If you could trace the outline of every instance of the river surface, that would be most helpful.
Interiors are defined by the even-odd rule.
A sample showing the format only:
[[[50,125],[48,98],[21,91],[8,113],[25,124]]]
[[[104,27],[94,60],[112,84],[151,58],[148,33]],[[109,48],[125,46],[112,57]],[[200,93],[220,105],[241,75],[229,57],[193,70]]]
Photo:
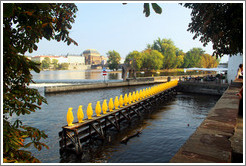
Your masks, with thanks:
[[[105,80],[106,81],[122,81],[122,75],[121,71],[113,72],[109,70],[105,70],[107,71],[107,75],[103,77],[102,70],[96,69],[94,70],[66,70],[46,71],[42,71],[39,73],[31,72],[33,76],[33,80],[37,82],[37,83],[41,83],[46,82],[44,83],[50,82],[48,83],[65,82],[73,83],[90,82],[101,82]],[[137,77],[142,77],[161,76],[166,76],[189,75],[205,73],[209,73],[208,72],[188,71],[186,73],[182,72],[161,72],[159,73],[153,72],[137,73]]]
[[[76,158],[72,157],[68,158],[61,158],[59,151],[59,138],[58,133],[62,130],[62,126],[66,125],[66,115],[69,107],[73,107],[74,121],[78,121],[76,117],[78,106],[82,104],[86,119],[86,113],[85,113],[88,103],[92,103],[93,111],[95,108],[97,100],[102,102],[105,99],[115,98],[116,96],[145,88],[150,86],[137,86],[117,88],[85,91],[64,93],[50,94],[43,94],[43,88],[44,84],[37,89],[47,98],[48,105],[44,104],[42,105],[42,109],[28,115],[18,117],[24,124],[33,126],[45,131],[48,136],[48,138],[42,141],[50,147],[48,151],[45,147],[40,151],[38,151],[32,147],[28,149],[42,162],[47,163],[74,162],[109,163],[168,163],[169,161],[201,123],[207,115],[209,110],[213,107],[220,96],[212,96],[196,94],[188,94],[178,93],[176,96],[157,108],[153,113],[141,120],[137,121],[130,127],[123,130],[119,133],[115,133],[115,139],[110,143],[105,145],[101,148],[85,158]],[[126,135],[140,128],[143,130],[139,137],[135,137],[129,140],[127,144],[121,144],[120,141]],[[46,75],[45,79],[53,77],[58,77],[62,79],[66,79],[62,76],[55,76]],[[17,117],[13,117],[15,120]]]

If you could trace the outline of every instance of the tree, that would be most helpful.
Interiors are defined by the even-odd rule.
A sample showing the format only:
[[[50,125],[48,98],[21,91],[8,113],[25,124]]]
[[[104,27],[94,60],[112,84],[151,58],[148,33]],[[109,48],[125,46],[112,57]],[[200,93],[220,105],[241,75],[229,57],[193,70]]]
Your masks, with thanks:
[[[143,62],[142,68],[144,68],[150,70],[157,70],[161,69],[163,65],[163,61],[164,57],[163,56],[159,51],[155,50],[148,50],[146,51],[143,52],[142,64]]]
[[[219,63],[219,59],[217,59],[214,57],[208,54],[203,54],[201,58],[201,60],[200,64],[201,62],[200,66],[204,68],[215,68],[217,67]]]
[[[134,61],[135,61],[136,65],[135,63],[136,70],[140,70],[142,66],[142,53],[137,51],[132,51],[134,52],[131,52],[126,56],[124,64],[125,62],[125,64],[130,63],[130,61]],[[132,63],[131,65],[135,65],[134,64],[133,62]]]
[[[191,49],[190,51],[188,51],[184,57],[184,67],[186,68],[197,67],[201,67],[200,64],[201,66],[200,62],[201,64],[201,58],[204,53],[204,52],[205,51],[200,48],[195,48]]]
[[[184,58],[185,54],[182,50],[178,49],[176,50],[176,54],[175,67],[173,68],[182,68],[184,63]]]
[[[58,69],[59,64],[58,66],[58,60],[57,59],[53,59],[52,61],[53,67],[55,70]]]
[[[60,63],[62,64],[58,64],[58,69],[61,70],[68,70],[69,64],[70,63]]]
[[[189,25],[188,31],[195,34],[194,35],[193,39],[200,37],[199,41],[200,40],[205,47],[210,41],[213,43],[213,48],[214,50],[213,55],[222,57],[224,54],[233,55],[240,53],[243,54],[243,3],[184,3],[183,6],[187,8],[192,9],[191,18],[192,21]]]
[[[43,61],[42,59],[41,65],[41,69],[48,69],[50,67],[51,61],[49,57],[45,57]]]
[[[177,49],[174,44],[172,40],[170,39],[163,39],[157,38],[159,39],[155,40],[153,45],[152,45],[151,49],[156,50],[160,52],[161,52],[164,57],[163,62],[164,60],[163,64],[163,68],[166,69],[174,68],[176,66],[175,62],[176,58],[176,51]]]
[[[118,70],[118,66],[120,63],[121,58],[119,53],[114,50],[112,51],[108,51],[108,53],[106,53],[108,57],[108,61],[107,62],[110,69],[113,70],[115,69]]]
[[[49,148],[45,144],[41,142],[41,138],[47,138],[45,132],[33,127],[25,125],[19,120],[12,122],[9,119],[14,113],[16,116],[29,114],[41,108],[42,102],[47,103],[44,97],[39,94],[38,90],[30,88],[28,85],[33,82],[30,70],[34,70],[36,72],[40,72],[38,66],[39,64],[32,61],[23,55],[28,51],[30,53],[38,48],[36,44],[40,39],[44,38],[48,40],[54,39],[58,41],[65,41],[68,45],[72,43],[77,44],[74,40],[69,37],[69,29],[71,29],[71,23],[73,23],[76,15],[77,8],[75,4],[47,3],[3,3],[3,74],[3,152],[3,162],[40,162],[30,152],[23,149],[32,145],[40,151],[43,147]]]

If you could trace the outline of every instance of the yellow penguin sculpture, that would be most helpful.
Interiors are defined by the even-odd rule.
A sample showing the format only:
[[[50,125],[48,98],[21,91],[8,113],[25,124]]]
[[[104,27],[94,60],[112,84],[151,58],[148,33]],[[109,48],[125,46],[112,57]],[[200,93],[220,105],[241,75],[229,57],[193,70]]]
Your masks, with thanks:
[[[148,89],[148,88],[145,89],[146,93],[146,97],[148,97],[149,96]]]
[[[127,94],[125,94],[124,99],[124,104],[126,107],[128,103],[128,99]]]
[[[75,124],[72,124],[72,123],[74,119],[73,113],[72,110],[74,108],[70,107],[68,110],[67,115],[67,120],[68,126],[72,126]]]
[[[101,113],[101,108],[100,101],[97,101],[96,107],[95,110],[97,116],[102,116],[100,115]]]
[[[92,118],[93,112],[93,110],[91,104],[93,103],[89,103],[87,109],[87,113],[88,119],[94,119]]]
[[[80,123],[85,122],[83,120],[84,116],[83,109],[82,110],[82,105],[80,105],[78,109],[77,114],[78,122]]]
[[[145,89],[143,89],[142,94],[143,94],[142,96],[143,100],[146,96],[146,92]]]
[[[119,102],[120,107],[123,107],[124,101],[122,95],[120,95]]]
[[[103,102],[102,108],[103,114],[107,114],[108,106],[107,107],[107,102],[106,98]]]
[[[142,90],[140,90],[139,95],[139,99],[141,100],[143,95]]]
[[[115,109],[118,109],[119,105],[118,95],[117,97],[116,95],[114,103]]]
[[[148,90],[149,96],[153,95],[151,93],[151,89],[150,86]]]
[[[130,105],[132,101],[132,98],[131,91],[128,96],[128,101]]]
[[[110,97],[109,106],[109,111],[112,112],[114,107],[113,99],[111,98]]]
[[[135,102],[136,101],[136,97],[135,90],[132,95],[132,102]]]
[[[139,99],[139,93],[140,92],[136,91],[136,98],[135,98],[137,102]]]

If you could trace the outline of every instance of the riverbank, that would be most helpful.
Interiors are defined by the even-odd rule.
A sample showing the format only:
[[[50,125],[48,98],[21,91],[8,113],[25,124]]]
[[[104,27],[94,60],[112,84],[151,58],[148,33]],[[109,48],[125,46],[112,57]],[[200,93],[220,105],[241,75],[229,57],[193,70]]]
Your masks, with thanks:
[[[174,156],[170,161],[172,163],[229,163],[234,162],[238,163],[243,162],[243,132],[242,134],[243,127],[243,123],[242,119],[238,115],[239,98],[236,95],[239,91],[242,86],[242,81],[238,81],[231,84],[216,104],[210,111],[207,117]]]

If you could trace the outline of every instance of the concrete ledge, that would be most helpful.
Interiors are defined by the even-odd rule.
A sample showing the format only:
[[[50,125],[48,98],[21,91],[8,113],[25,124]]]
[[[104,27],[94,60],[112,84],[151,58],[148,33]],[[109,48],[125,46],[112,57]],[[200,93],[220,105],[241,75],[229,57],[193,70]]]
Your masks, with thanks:
[[[128,81],[130,82],[118,82],[100,83],[82,84],[71,85],[55,86],[49,86],[45,87],[45,93],[52,93],[65,92],[74,91],[91,90],[96,89],[111,88],[120,87],[129,86],[146,85],[151,84],[160,83],[162,82],[151,81],[144,81],[140,82],[139,80],[138,82],[132,81]],[[163,82],[165,81],[161,81]]]
[[[163,83],[168,81],[168,79],[171,80],[176,80],[181,78],[182,77],[186,77],[189,75],[185,75],[181,76],[168,76],[150,77],[142,77],[135,79],[137,80],[131,79],[127,79],[127,81],[125,82],[117,82],[99,83],[80,84],[71,85],[53,86],[47,86],[44,88],[44,92],[47,93],[54,93],[63,92],[76,91],[89,90],[107,88],[121,87],[128,86],[132,86],[145,85],[159,83]],[[204,76],[202,75],[192,75],[195,76]]]
[[[236,95],[239,91],[242,85],[242,83],[236,86],[232,85],[228,88],[213,108],[209,112],[207,117],[179,150],[173,157],[169,162],[172,163],[228,163],[232,162],[232,156],[233,146],[230,140],[230,138],[234,136],[236,127],[237,127],[238,109],[239,99]],[[243,147],[242,143],[240,146]]]

